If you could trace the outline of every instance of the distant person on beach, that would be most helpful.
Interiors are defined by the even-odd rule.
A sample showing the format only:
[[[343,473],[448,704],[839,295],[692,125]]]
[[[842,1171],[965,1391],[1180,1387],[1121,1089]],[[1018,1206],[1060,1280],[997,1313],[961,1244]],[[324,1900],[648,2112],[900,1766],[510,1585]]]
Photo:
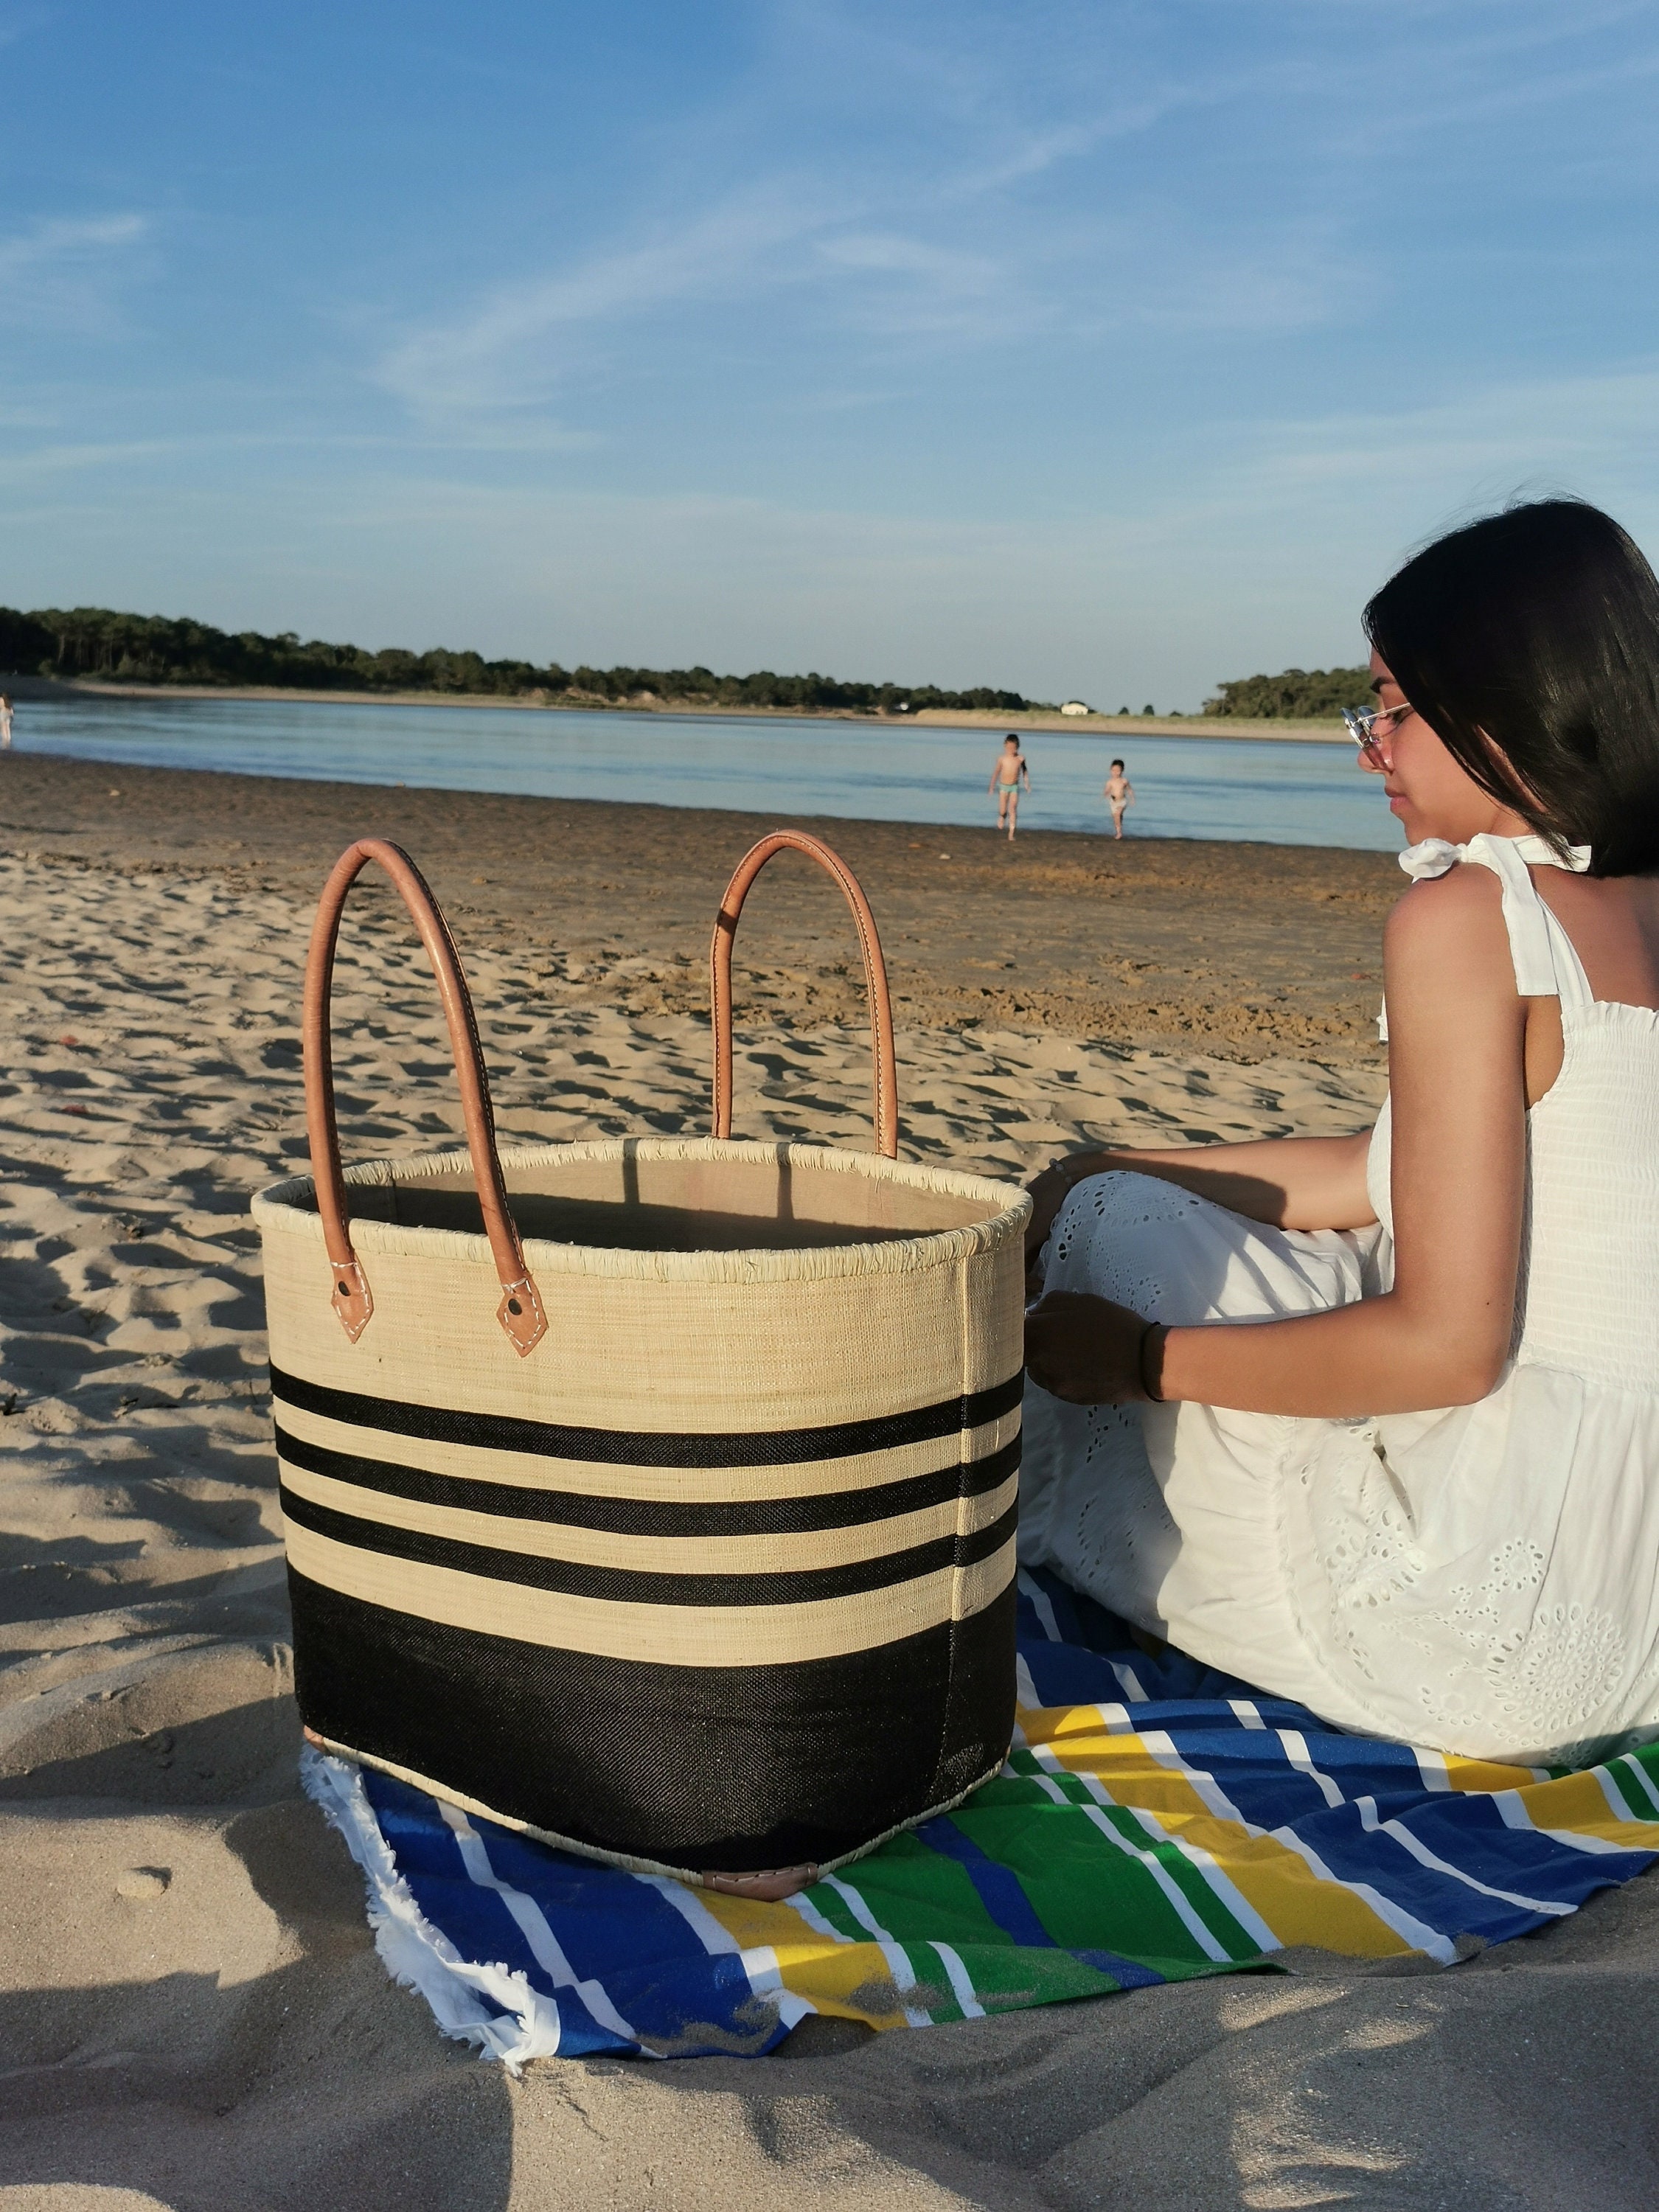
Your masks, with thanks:
[[[0,750],[10,749],[12,737],[12,702],[9,696],[0,694]]]
[[[1121,839],[1123,833],[1123,819],[1126,809],[1136,800],[1133,785],[1127,778],[1124,761],[1120,758],[1111,762],[1109,778],[1103,788],[1103,794],[1109,803],[1114,821],[1115,838]]]
[[[997,793],[999,802],[999,828],[1006,823],[1007,837],[1011,841],[1015,837],[1018,805],[1022,782],[1028,795],[1030,789],[1028,763],[1020,751],[1018,737],[1010,732],[1006,738],[1004,750],[994,765],[992,776],[987,790]]]

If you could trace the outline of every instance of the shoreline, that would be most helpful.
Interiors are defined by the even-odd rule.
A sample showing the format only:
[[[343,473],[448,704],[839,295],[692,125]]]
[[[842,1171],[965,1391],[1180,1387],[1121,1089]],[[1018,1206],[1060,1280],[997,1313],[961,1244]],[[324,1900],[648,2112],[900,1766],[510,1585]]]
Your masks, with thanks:
[[[890,714],[850,708],[790,709],[646,700],[551,699],[527,695],[441,694],[428,691],[309,690],[292,688],[126,684],[17,675],[3,678],[15,700],[82,697],[465,708],[536,713],[599,713],[690,721],[748,720],[788,722],[844,721],[874,726],[990,729],[1007,727],[1059,735],[1104,737],[1213,738],[1241,742],[1351,744],[1340,723],[1193,716],[1066,716],[1033,710],[923,709],[913,714]]]

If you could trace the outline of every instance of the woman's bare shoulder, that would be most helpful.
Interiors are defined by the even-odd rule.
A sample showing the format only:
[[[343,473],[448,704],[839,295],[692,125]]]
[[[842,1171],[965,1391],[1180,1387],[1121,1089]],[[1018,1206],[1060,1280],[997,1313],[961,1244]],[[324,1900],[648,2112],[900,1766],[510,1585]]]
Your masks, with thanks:
[[[1459,864],[1449,868],[1443,876],[1413,882],[1391,911],[1385,929],[1389,939],[1407,945],[1440,941],[1488,918],[1502,923],[1502,889],[1493,872],[1479,865]]]
[[[1465,994],[1472,988],[1496,988],[1513,996],[1514,974],[1498,879],[1490,870],[1478,865],[1459,865],[1442,877],[1414,882],[1390,914],[1384,932],[1385,971],[1391,987]]]

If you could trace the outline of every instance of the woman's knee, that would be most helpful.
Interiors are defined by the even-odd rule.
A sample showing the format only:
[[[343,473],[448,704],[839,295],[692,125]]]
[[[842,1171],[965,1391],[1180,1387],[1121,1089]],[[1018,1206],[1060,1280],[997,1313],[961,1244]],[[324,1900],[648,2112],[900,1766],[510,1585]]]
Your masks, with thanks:
[[[1045,1288],[1089,1291],[1153,1318],[1173,1319],[1172,1302],[1182,1308],[1181,1319],[1201,1317],[1224,1269],[1224,1241],[1218,1231],[1225,1210],[1163,1179],[1121,1170],[1080,1181],[1057,1216],[1048,1248]]]

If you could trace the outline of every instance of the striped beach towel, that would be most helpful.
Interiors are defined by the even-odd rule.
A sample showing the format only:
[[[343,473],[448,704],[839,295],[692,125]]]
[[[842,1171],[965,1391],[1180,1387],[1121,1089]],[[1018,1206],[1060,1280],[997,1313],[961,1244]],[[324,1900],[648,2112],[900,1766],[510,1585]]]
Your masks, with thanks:
[[[1119,1621],[1044,1574],[1020,1574],[1019,1730],[1006,1767],[969,1801],[783,1903],[754,1902],[578,1858],[462,1813],[387,1776],[307,1751],[304,1779],[363,1868],[379,1948],[391,1972],[426,1996],[441,2027],[514,2068],[538,2056],[619,2052],[651,2056],[763,2055],[811,2014],[850,2018],[878,2029],[917,2027],[1264,1965],[1294,1946],[1373,1960],[1417,1954],[1443,1965],[1571,1914],[1590,1893],[1644,1872],[1659,1851],[1659,1744],[1621,1751],[1583,1770],[1536,1770],[1468,1760],[1334,1730],[1298,1705],[1262,1695],[1170,1650],[1149,1655]]]

